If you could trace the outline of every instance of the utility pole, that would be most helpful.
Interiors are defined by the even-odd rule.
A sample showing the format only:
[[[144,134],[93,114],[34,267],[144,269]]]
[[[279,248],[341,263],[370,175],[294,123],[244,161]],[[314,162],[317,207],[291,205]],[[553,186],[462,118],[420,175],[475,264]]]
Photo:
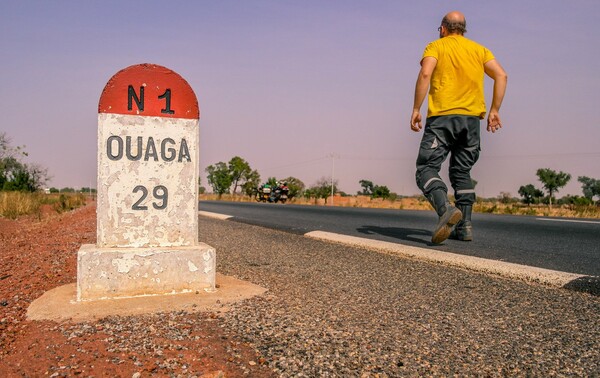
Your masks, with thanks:
[[[336,155],[335,153],[331,153],[330,155],[332,159],[332,166],[331,185],[331,206],[334,206],[334,185],[335,165],[335,161]]]

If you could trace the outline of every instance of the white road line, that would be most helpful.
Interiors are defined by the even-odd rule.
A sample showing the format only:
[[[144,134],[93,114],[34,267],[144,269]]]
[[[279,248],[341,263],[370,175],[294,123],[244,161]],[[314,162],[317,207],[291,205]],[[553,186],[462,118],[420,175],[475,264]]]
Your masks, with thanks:
[[[557,271],[476,257],[457,254],[387,242],[344,235],[320,231],[313,231],[304,235],[315,239],[375,250],[431,262],[440,263],[472,270],[499,275],[505,277],[539,283],[556,287],[562,287],[572,281],[585,276],[578,274]]]
[[[469,256],[429,249],[376,240],[320,231],[311,231],[303,236],[318,240],[337,243],[355,247],[360,247],[379,252],[389,253],[402,256],[430,262],[439,263],[509,278],[538,283],[555,287],[563,287],[570,282],[587,276],[579,274],[558,271],[512,263]],[[217,219],[226,220],[233,216],[203,211],[199,211],[200,215]],[[538,218],[542,220],[551,220],[549,219]]]
[[[589,221],[579,220],[561,219],[541,218],[536,218],[536,220],[545,221],[563,222],[582,223],[596,224],[600,224],[600,221]]]
[[[204,211],[199,211],[199,215],[205,216],[211,218],[222,220],[226,220],[230,218],[232,218],[232,216],[216,213]]]

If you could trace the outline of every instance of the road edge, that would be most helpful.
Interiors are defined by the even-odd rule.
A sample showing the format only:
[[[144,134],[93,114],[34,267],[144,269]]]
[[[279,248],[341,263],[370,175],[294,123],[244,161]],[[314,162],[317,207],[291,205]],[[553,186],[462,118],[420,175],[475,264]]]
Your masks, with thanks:
[[[379,251],[430,262],[438,263],[496,275],[528,281],[556,287],[563,287],[574,280],[580,279],[582,276],[578,274],[563,272],[506,262],[452,253],[382,241],[320,231],[313,231],[304,235],[310,238]]]
[[[311,231],[301,235],[312,239],[366,249],[380,253],[389,253],[395,255],[438,264],[444,264],[450,266],[511,279],[515,279],[533,284],[540,284],[556,288],[561,288],[573,291],[584,292],[596,296],[600,296],[600,277],[565,272],[512,263],[453,253],[377,240],[357,237],[322,231]],[[220,220],[235,220],[234,216],[204,211],[200,211],[198,215]]]

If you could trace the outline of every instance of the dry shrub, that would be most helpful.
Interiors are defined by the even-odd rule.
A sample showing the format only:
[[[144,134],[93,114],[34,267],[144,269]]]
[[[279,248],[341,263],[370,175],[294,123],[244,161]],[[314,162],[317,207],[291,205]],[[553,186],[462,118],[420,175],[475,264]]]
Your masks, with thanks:
[[[32,214],[40,215],[40,211],[41,203],[40,194],[36,193],[16,192],[10,191],[12,192],[0,192],[0,215],[10,219],[16,219],[18,216]]]
[[[48,201],[47,203],[52,205],[53,208],[56,212],[61,213],[66,211],[70,211],[85,205],[86,203],[86,196],[81,193],[63,193],[58,195],[53,195],[47,199]]]

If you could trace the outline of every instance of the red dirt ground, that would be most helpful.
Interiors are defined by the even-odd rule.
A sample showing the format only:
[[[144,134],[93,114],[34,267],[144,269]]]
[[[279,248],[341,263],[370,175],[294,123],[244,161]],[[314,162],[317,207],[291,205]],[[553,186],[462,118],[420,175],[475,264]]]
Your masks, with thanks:
[[[95,202],[82,208],[59,215],[48,209],[44,211],[41,220],[36,217],[22,217],[14,221],[0,218],[0,373],[3,377],[116,376],[129,377],[166,376],[237,377],[241,376],[270,377],[272,373],[249,345],[244,344],[221,327],[217,316],[209,313],[190,314],[182,313],[127,317],[113,317],[85,323],[57,323],[49,321],[28,321],[26,315],[29,304],[48,290],[76,281],[76,257],[80,244],[95,244],[96,223]],[[157,326],[157,319],[164,320],[167,325]],[[178,337],[170,336],[174,331]]]

